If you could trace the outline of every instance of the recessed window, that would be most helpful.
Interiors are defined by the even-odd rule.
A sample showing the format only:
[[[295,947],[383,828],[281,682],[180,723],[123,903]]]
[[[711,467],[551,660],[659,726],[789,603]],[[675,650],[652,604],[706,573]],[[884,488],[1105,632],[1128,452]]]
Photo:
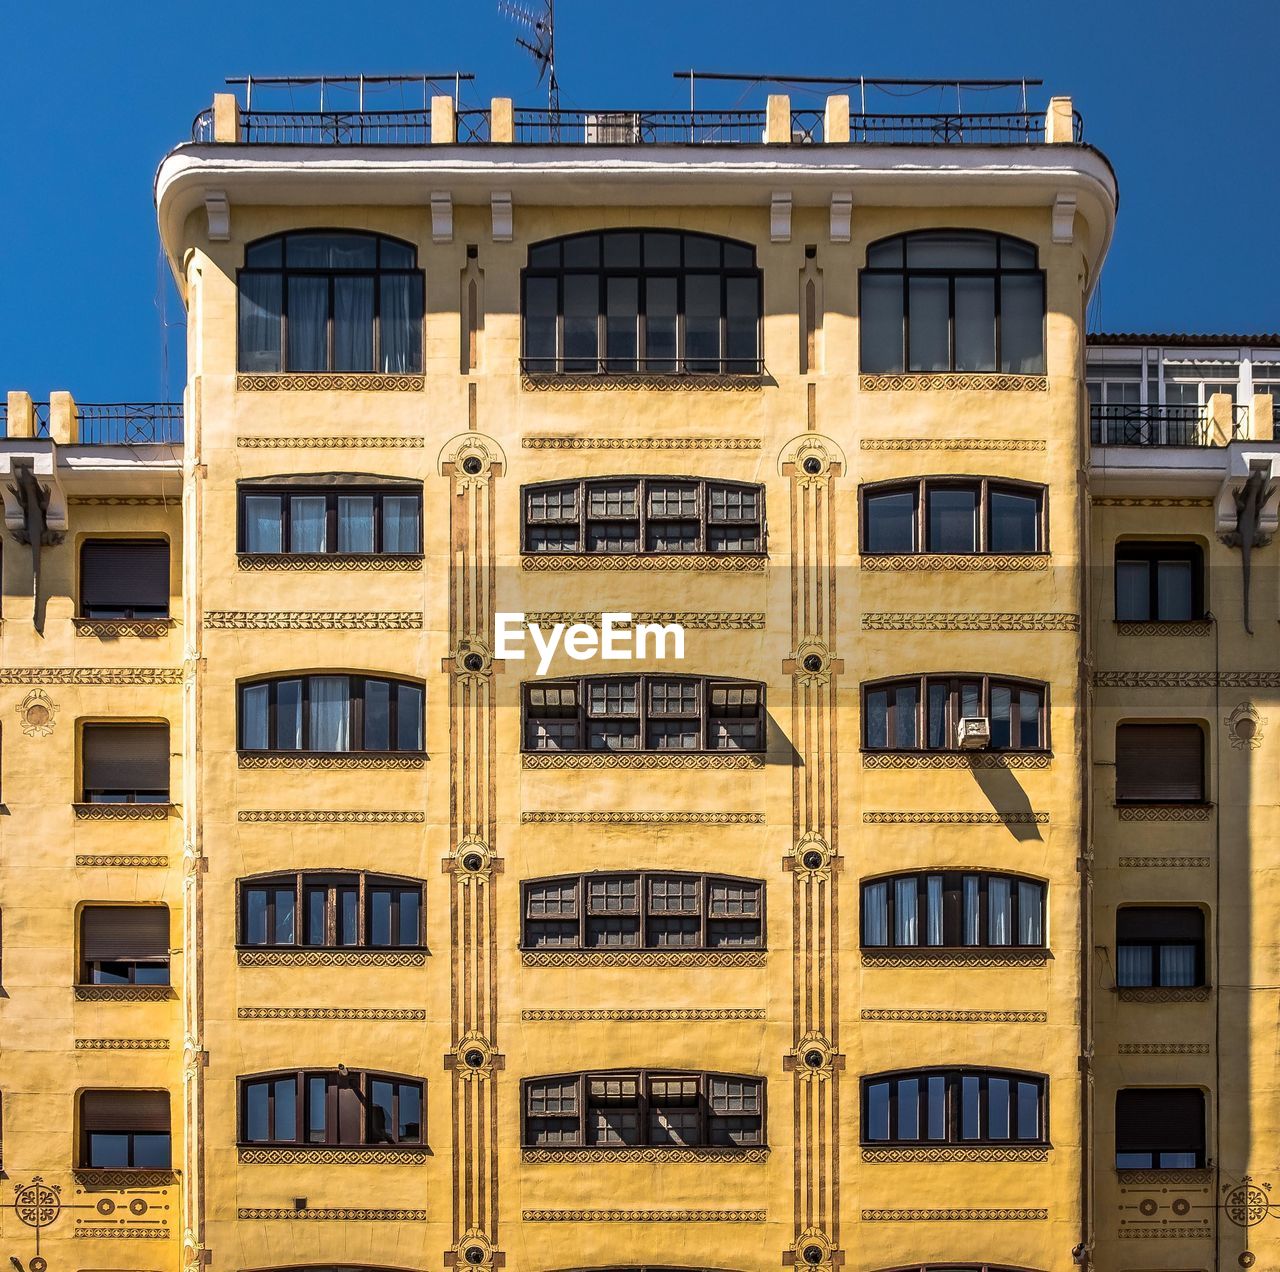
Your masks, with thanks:
[[[81,915],[81,983],[89,985],[170,985],[170,917],[168,908],[161,906],[95,906],[86,906]]]
[[[83,800],[88,803],[165,803],[169,801],[170,744],[168,724],[87,724],[83,726],[82,747]]]
[[[575,1147],[625,1148],[653,1146],[675,1149],[698,1146],[730,1149],[764,1144],[763,1080],[757,1077],[699,1072],[609,1070],[524,1079],[523,1084],[523,1145],[538,1148]]]
[[[870,1144],[950,1143],[954,1144],[1043,1143],[1047,1140],[1046,1078],[1009,1070],[959,1069],[915,1069],[862,1079],[862,1142]]]
[[[863,687],[864,746],[871,750],[955,750],[960,748],[960,721],[978,718],[986,719],[990,728],[987,749],[998,751],[1047,749],[1047,686],[1040,683],[997,679],[977,674],[970,676],[924,676],[896,681],[872,683]]]
[[[1203,1091],[1192,1088],[1131,1088],[1117,1091],[1115,1111],[1116,1165],[1118,1169],[1196,1169],[1205,1166],[1205,1101]]]
[[[532,245],[522,277],[523,369],[533,373],[613,374],[624,373],[759,374],[762,369],[760,349],[761,279],[752,245],[703,234],[629,229],[575,235]]]
[[[1204,984],[1205,970],[1204,913],[1196,907],[1144,907],[1121,907],[1117,913],[1117,953],[1116,978],[1118,987],[1196,987]]]
[[[528,949],[662,949],[761,948],[763,944],[763,883],[758,880],[675,872],[604,873],[529,880],[522,884],[524,925],[522,947]]]
[[[122,539],[118,540],[92,539],[84,542],[81,549],[80,612],[82,617],[90,619],[123,619],[168,618],[170,601],[169,547],[167,541]]]
[[[418,1145],[424,1144],[424,1082],[420,1079],[360,1071],[305,1070],[239,1077],[240,1143],[248,1145],[337,1145],[341,1146]]]
[[[240,685],[239,745],[241,750],[302,751],[329,753],[364,752],[422,752],[424,689],[420,684],[360,675],[339,674],[287,677]]]
[[[1157,621],[1174,622],[1198,620],[1204,615],[1203,556],[1199,545],[1174,542],[1142,543],[1123,541],[1116,545],[1115,564],[1115,616],[1117,621]]]
[[[171,1169],[171,1139],[170,1098],[167,1091],[111,1090],[84,1090],[80,1102],[81,1138],[80,1166],[87,1168],[118,1169]]]
[[[1007,236],[975,231],[937,231],[904,234],[870,244],[860,280],[861,371],[865,374],[896,373],[997,372],[1044,375],[1045,282],[1034,245]]]
[[[416,555],[422,552],[421,512],[422,486],[298,485],[279,486],[243,484],[239,488],[239,552],[263,555]]]
[[[644,553],[667,554],[722,553],[759,553],[763,546],[763,486],[668,476],[547,483],[524,487],[524,551],[531,553]]]
[[[245,266],[239,270],[238,367],[241,372],[348,372],[421,373],[424,281],[414,245],[384,236],[356,231],[298,231],[259,240],[245,247]]]
[[[908,482],[882,483],[861,488],[863,521],[862,548],[863,553],[1022,554],[1044,552],[1044,487],[985,478],[960,479],[925,478]]]
[[[756,751],[764,750],[764,685],[754,682],[653,674],[528,682],[524,686],[524,747],[530,751],[701,752]]]
[[[355,872],[300,872],[241,880],[239,886],[239,937],[241,945],[254,947],[421,948],[423,944],[423,884],[416,880]]]
[[[982,872],[938,871],[920,872],[871,880],[862,884],[862,944],[864,948],[962,948],[1001,947],[1045,948],[1045,886],[1042,882],[1011,875]]]
[[[1198,803],[1205,801],[1204,733],[1200,726],[1192,723],[1119,724],[1116,733],[1116,799],[1118,803]]]

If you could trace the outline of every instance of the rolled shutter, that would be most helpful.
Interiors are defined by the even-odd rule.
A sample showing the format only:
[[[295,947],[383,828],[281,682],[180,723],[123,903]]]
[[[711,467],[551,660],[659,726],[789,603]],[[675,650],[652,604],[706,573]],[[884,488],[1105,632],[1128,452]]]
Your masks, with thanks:
[[[84,787],[88,790],[138,790],[167,792],[169,788],[169,725],[119,725],[91,724],[84,727],[83,750]]]
[[[169,912],[166,906],[93,906],[85,909],[82,918],[82,955],[86,961],[110,961],[166,958],[169,953]]]
[[[1161,802],[1196,802],[1204,799],[1204,735],[1199,726],[1192,724],[1131,724],[1118,726],[1116,737],[1116,797],[1118,801]]]
[[[90,540],[83,545],[81,560],[81,605],[117,608],[150,607],[168,607],[170,599],[169,576],[169,544],[161,541],[125,540]]]
[[[1116,1152],[1166,1151],[1203,1153],[1205,1140],[1203,1091],[1189,1088],[1170,1089],[1131,1089],[1118,1092],[1116,1102]]]
[[[87,1090],[82,1097],[82,1125],[85,1132],[129,1132],[168,1133],[171,1129],[169,1092],[163,1091],[117,1090]]]
[[[1163,941],[1202,941],[1204,934],[1204,913],[1193,907],[1125,907],[1117,912],[1117,935],[1119,940],[1156,942]]]

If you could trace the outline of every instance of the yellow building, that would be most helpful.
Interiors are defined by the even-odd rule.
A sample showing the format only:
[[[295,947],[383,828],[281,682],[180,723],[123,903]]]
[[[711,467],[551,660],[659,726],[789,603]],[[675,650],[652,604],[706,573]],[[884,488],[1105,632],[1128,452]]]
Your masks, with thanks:
[[[220,95],[158,169],[155,192],[162,241],[189,315],[184,403],[107,406],[10,392],[0,466],[5,514],[1,1060],[7,1194],[0,1252],[30,1272],[648,1268],[1200,1272],[1280,1257],[1268,1211],[1269,1034],[1249,1024],[1280,976],[1265,925],[1269,718],[1276,715],[1277,567],[1263,545],[1276,523],[1269,367],[1280,377],[1275,341],[1084,336],[1083,314],[1112,238],[1117,182],[1065,97],[1039,115],[870,117],[833,95],[824,110],[668,114],[486,110],[278,114]]]

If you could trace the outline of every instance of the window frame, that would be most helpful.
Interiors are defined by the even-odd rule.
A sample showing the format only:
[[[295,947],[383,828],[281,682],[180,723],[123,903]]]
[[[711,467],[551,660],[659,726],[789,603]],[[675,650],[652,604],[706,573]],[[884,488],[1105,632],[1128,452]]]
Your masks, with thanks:
[[[1209,763],[1211,758],[1209,732],[1203,721],[1180,719],[1143,719],[1123,718],[1116,722],[1113,738],[1115,766],[1115,803],[1117,807],[1166,806],[1205,806],[1211,803]],[[1159,728],[1172,727],[1196,730],[1199,736],[1199,794],[1189,798],[1172,798],[1158,795],[1150,791],[1136,795],[1121,792],[1120,751],[1120,734],[1127,727],[1142,728]]]
[[[728,1073],[718,1071],[636,1067],[613,1069],[595,1069],[529,1076],[520,1080],[521,1147],[526,1150],[588,1149],[625,1154],[637,1148],[676,1153],[689,1148],[731,1156],[767,1147],[767,1082],[764,1075]],[[589,1110],[595,1106],[589,1104],[591,1080],[618,1081],[634,1080],[636,1084],[637,1141],[633,1144],[615,1144],[592,1142],[589,1137]],[[710,1143],[710,1131],[716,1115],[711,1110],[711,1083],[718,1079],[754,1083],[757,1094],[759,1113],[744,1115],[758,1117],[757,1139],[749,1143],[723,1145]],[[652,1095],[652,1082],[665,1081],[697,1081],[698,1140],[683,1144],[651,1143],[650,1114],[655,1105],[662,1106]],[[575,1140],[550,1144],[534,1142],[530,1128],[530,1119],[552,1117],[556,1114],[535,1114],[530,1111],[530,1094],[537,1085],[552,1082],[571,1082],[575,1084],[578,1127]]]
[[[920,1066],[863,1075],[860,1081],[860,1114],[859,1141],[863,1148],[924,1147],[943,1145],[958,1147],[976,1147],[993,1146],[1038,1148],[1050,1146],[1049,1076],[1044,1073],[988,1066]],[[944,1101],[945,1136],[939,1140],[923,1136],[905,1139],[892,1134],[884,1139],[868,1138],[870,1092],[873,1085],[889,1084],[888,1120],[891,1132],[897,1121],[897,1081],[914,1078],[923,1081],[937,1077],[945,1078]],[[1009,1123],[1012,1131],[1016,1123],[1016,1083],[1029,1081],[1038,1085],[1038,1137],[1032,1140],[1014,1136],[994,1138],[989,1134],[989,1082],[991,1078],[1007,1080],[1010,1085]],[[981,1079],[979,1094],[979,1117],[984,1133],[978,1138],[961,1137],[961,1079],[975,1076]],[[921,1102],[922,1124],[926,1116],[923,1096]]]
[[[427,1107],[428,1082],[425,1077],[379,1070],[351,1069],[344,1075],[335,1067],[309,1066],[295,1069],[284,1069],[237,1075],[237,1147],[242,1148],[340,1148],[370,1151],[387,1148],[426,1150],[428,1146]],[[371,1140],[369,1128],[372,1105],[371,1086],[376,1081],[389,1082],[397,1087],[394,1107],[398,1109],[400,1094],[398,1088],[403,1085],[418,1087],[420,1115],[420,1132],[417,1140]],[[249,1090],[256,1085],[268,1085],[268,1127],[274,1130],[275,1084],[293,1078],[294,1082],[295,1138],[282,1140],[274,1138],[256,1140],[247,1138]],[[359,1141],[342,1140],[339,1092],[343,1079],[352,1080],[361,1112],[362,1137]],[[324,1140],[310,1139],[308,1123],[308,1079],[326,1079]]]
[[[1196,1085],[1178,1085],[1174,1086],[1121,1086],[1116,1090],[1112,1113],[1116,1166],[1117,1171],[1138,1170],[1157,1170],[1161,1171],[1200,1170],[1205,1168],[1208,1162],[1211,1103],[1204,1088]],[[1196,1092],[1200,1097],[1199,1147],[1195,1151],[1198,1160],[1194,1166],[1161,1166],[1158,1160],[1161,1154],[1167,1152],[1174,1153],[1182,1150],[1158,1148],[1127,1148],[1121,1151],[1119,1127],[1121,1098],[1131,1092],[1166,1092]],[[1119,1160],[1122,1151],[1126,1153],[1149,1153],[1152,1159],[1148,1165],[1120,1165]]]
[[[81,801],[86,804],[115,804],[169,806],[172,801],[172,726],[169,720],[93,719],[82,722],[78,740],[79,790]],[[164,788],[138,786],[126,787],[90,786],[88,782],[91,775],[86,760],[86,735],[94,728],[127,728],[163,730],[165,735],[166,784]],[[138,798],[141,796],[157,796],[160,798]],[[116,796],[120,798],[103,798]]]
[[[173,1097],[167,1089],[150,1087],[129,1088],[119,1087],[86,1087],[78,1091],[76,1101],[78,1154],[76,1170],[96,1171],[103,1170],[138,1172],[173,1171]],[[167,1131],[127,1130],[95,1130],[88,1125],[85,1109],[85,1098],[90,1095],[100,1095],[104,1093],[128,1097],[136,1094],[165,1096],[168,1127]],[[96,1134],[111,1134],[127,1136],[127,1155],[130,1160],[125,1166],[113,1165],[100,1166],[92,1164],[92,1136]],[[162,1135],[168,1139],[168,1164],[163,1166],[136,1165],[133,1161],[136,1151],[135,1139],[141,1135]]]
[[[236,929],[238,950],[324,950],[425,951],[426,882],[416,878],[365,871],[339,871],[303,869],[295,871],[273,871],[241,877],[236,882]],[[418,892],[418,938],[415,944],[406,945],[396,942],[377,946],[370,941],[373,890],[386,886],[394,890]],[[272,892],[292,890],[294,898],[294,941],[251,942],[248,938],[248,893],[259,888]],[[357,940],[353,945],[337,940],[339,919],[335,889],[353,885],[357,891]],[[316,945],[303,939],[307,924],[306,901],[308,889],[323,885],[327,892],[325,904],[325,942]],[[276,931],[275,898],[269,896],[266,911],[266,925],[269,935]],[[399,902],[393,900],[392,905],[398,919]]]
[[[991,721],[990,701],[992,688],[1026,689],[1038,692],[1040,696],[1038,715],[1039,745],[1034,747],[1016,746],[1012,722],[1010,726],[1010,746],[998,748],[993,745],[983,748],[986,753],[1007,754],[1012,753],[1051,754],[1049,683],[1020,677],[993,675],[989,673],[940,672],[901,677],[888,677],[862,683],[860,699],[861,713],[861,750],[868,753],[963,753],[956,742],[956,727],[961,717],[958,712],[959,687],[962,682],[980,681],[980,715]],[[917,686],[916,729],[917,745],[909,747],[893,746],[872,746],[868,740],[869,715],[867,705],[868,694],[881,690],[892,691],[911,685]],[[941,748],[928,747],[928,687],[939,682],[948,682],[947,734],[949,745]],[[896,707],[891,700],[886,718],[886,738],[896,736]]]
[[[1009,234],[972,227],[929,227],[884,237],[868,243],[858,276],[859,370],[865,374],[885,375],[1014,374],[1043,376],[1047,374],[1047,272],[1040,264],[1040,249],[1035,243]],[[1039,278],[1041,288],[1040,350],[1041,364],[1038,370],[1020,372],[1003,370],[1002,328],[1002,279],[1008,276]],[[956,367],[956,281],[960,278],[989,278],[993,280],[994,302],[994,366],[988,371],[967,371]],[[948,367],[933,371],[911,371],[910,318],[910,282],[918,278],[946,279],[948,283]],[[902,303],[900,357],[898,367],[865,371],[865,335],[864,279],[869,276],[901,279]],[[946,237],[961,235],[991,240],[996,245],[996,263],[990,267],[932,266],[910,266],[906,264],[907,247],[913,239]],[[886,246],[896,240],[902,241],[902,267],[867,265],[873,249]],[[1001,264],[1005,241],[1033,251],[1036,261],[1034,266],[1007,267]]]
[[[426,754],[426,686],[424,682],[383,674],[352,671],[286,673],[238,681],[236,685],[236,716],[237,750],[242,754],[315,754],[319,755],[422,756]],[[385,748],[368,749],[364,747],[365,719],[364,706],[367,682],[385,683],[393,690],[403,686],[420,692],[422,705],[419,721],[422,745],[414,750],[391,745]],[[315,679],[344,678],[348,679],[347,726],[349,736],[362,744],[338,751],[317,750],[309,746],[311,727],[311,684]],[[281,683],[300,682],[300,726],[302,743],[296,748],[280,747],[278,729],[278,688]],[[246,718],[244,700],[246,691],[264,686],[268,687],[267,726],[267,747],[249,748],[244,745]],[[398,695],[389,691],[387,733],[389,742],[397,738],[399,721]]]
[[[169,620],[172,615],[172,543],[168,537],[157,535],[143,535],[135,537],[126,535],[88,534],[80,541],[77,558],[78,570],[76,584],[77,617],[93,621],[154,621]],[[163,606],[128,605],[119,607],[121,613],[104,616],[93,614],[90,610],[103,607],[86,604],[83,598],[87,573],[85,562],[86,551],[103,544],[132,547],[163,548],[165,557],[164,581],[166,597]]]
[[[77,984],[81,986],[139,985],[173,987],[173,954],[168,939],[171,934],[172,915],[167,904],[155,905],[108,901],[97,901],[84,904],[76,918],[78,977]],[[106,909],[124,909],[149,912],[163,912],[166,931],[166,953],[162,956],[98,959],[90,959],[86,953],[88,916],[93,912]],[[119,964],[128,967],[128,978],[126,982],[96,979],[104,964]],[[162,981],[137,979],[138,968],[163,966],[166,978]]]
[[[1046,951],[1050,950],[1048,880],[1028,875],[999,870],[943,868],[912,870],[864,877],[859,883],[859,928],[860,948],[869,955],[917,951],[921,956],[972,951],[1007,952],[1012,956],[1024,951]],[[943,877],[943,924],[944,936],[949,925],[947,911],[948,879],[953,876],[959,881],[960,906],[963,907],[963,880],[974,875],[979,878],[978,907],[980,941],[974,944],[958,942],[933,945],[922,940],[912,944],[898,944],[893,938],[896,928],[896,881],[912,879],[922,882],[933,875]],[[990,941],[990,883],[993,878],[1007,880],[1011,885],[1011,924],[1014,935],[1020,930],[1021,906],[1018,883],[1033,884],[1040,889],[1040,928],[1042,939],[1039,944],[1024,944],[1018,940],[996,945]],[[867,943],[865,897],[867,889],[880,884],[887,885],[886,930],[890,938],[884,945]],[[917,888],[916,926],[919,932],[926,931],[928,907],[927,886]],[[957,917],[963,929],[964,915],[962,907]]]
[[[1188,623],[1203,622],[1207,616],[1207,581],[1203,546],[1196,541],[1185,539],[1156,540],[1118,539],[1115,544],[1112,562],[1113,580],[1113,615],[1117,623]],[[1156,567],[1161,560],[1189,562],[1191,569],[1192,595],[1192,616],[1185,619],[1168,618],[1159,614],[1158,573]],[[1122,561],[1141,561],[1148,565],[1148,614],[1146,618],[1120,618],[1119,613],[1119,567]]]
[[[992,555],[1045,556],[1049,554],[1048,489],[1047,485],[1017,479],[986,475],[924,475],[918,478],[903,479],[895,478],[859,484],[859,535],[860,555],[880,557],[904,555],[937,556],[963,555],[980,556]],[[978,527],[976,547],[971,551],[960,553],[928,548],[928,497],[931,490],[977,488]],[[991,548],[991,497],[993,493],[1007,493],[1037,499],[1037,548],[1030,552],[1008,553],[1003,550]],[[910,492],[914,498],[913,525],[914,547],[908,551],[869,549],[869,501],[879,496]]]
[[[521,552],[528,555],[551,556],[567,554],[694,557],[699,556],[767,556],[767,525],[765,509],[765,488],[763,483],[669,474],[621,474],[529,483],[521,487]],[[687,484],[696,486],[698,546],[691,551],[648,547],[650,521],[658,523],[693,519],[652,517],[649,511],[649,483]],[[589,494],[593,486],[622,484],[636,482],[637,514],[635,518],[592,518],[589,513]],[[591,521],[635,520],[638,547],[620,550],[593,547],[588,544],[588,529]],[[713,519],[711,513],[712,488],[753,492],[758,500],[759,517]],[[577,514],[574,519],[564,518],[533,520],[530,514],[530,501],[539,492],[574,487]],[[749,549],[708,547],[708,534],[713,527],[757,528],[758,547]],[[538,548],[531,545],[533,531],[539,526],[571,526],[577,526],[576,546],[559,549]]]
[[[763,374],[763,273],[755,244],[721,235],[660,226],[625,226],[589,230],[531,242],[520,274],[521,368],[528,375],[680,375],[759,376]],[[687,282],[690,277],[715,277],[719,279],[719,353],[715,369],[690,368],[689,363],[707,361],[687,354]],[[594,277],[598,278],[596,312],[596,352],[594,369],[566,369],[566,363],[586,360],[565,355],[565,280],[569,277]],[[607,341],[608,287],[609,279],[637,279],[635,358],[614,359],[609,355]],[[728,357],[728,282],[731,278],[754,280],[756,287],[756,356],[750,360]],[[649,356],[646,349],[647,279],[674,279],[676,284],[674,353],[669,357]],[[527,352],[528,285],[531,279],[549,279],[556,281],[555,352],[552,358],[532,357]],[[636,234],[640,236],[640,261],[644,259],[644,236],[648,233],[674,235],[680,238],[680,263],[676,265],[605,265],[605,238]],[[571,266],[564,263],[564,244],[594,237],[599,240],[596,266]],[[690,238],[718,243],[721,263],[716,266],[686,265],[686,243]],[[750,251],[752,263],[748,266],[726,266],[723,262],[725,245]],[[557,266],[529,264],[536,249],[558,246],[561,261]],[[609,365],[616,360],[635,364],[620,368]],[[651,361],[664,365],[651,370],[646,364]],[[749,360],[747,367],[732,365]]]
[[[365,375],[423,374],[425,363],[425,271],[420,264],[417,244],[391,235],[355,227],[315,227],[307,226],[277,232],[246,243],[243,257],[247,261],[250,250],[278,239],[280,243],[281,263],[278,267],[241,264],[236,271],[236,367],[239,374],[273,374],[296,375],[312,374]],[[246,276],[274,276],[280,278],[279,366],[264,370],[244,367],[240,340],[241,306],[244,300],[241,279]],[[289,333],[288,328],[289,289],[288,282],[291,277],[319,277],[328,279],[325,350],[326,367],[295,371],[288,366]],[[373,305],[371,339],[371,366],[366,369],[335,369],[333,365],[335,348],[335,277],[366,277],[372,280]],[[406,276],[417,279],[417,367],[403,372],[383,372],[378,370],[382,349],[381,315],[382,293],[380,279],[387,276]],[[375,263],[372,268],[292,267],[287,264],[288,238],[326,234],[373,239],[375,244]],[[382,266],[381,261],[384,241],[411,250],[413,260],[412,266]]]
[[[652,673],[552,678],[523,681],[521,689],[521,752],[525,754],[590,754],[623,756],[641,754],[702,755],[765,754],[768,747],[768,715],[765,683],[740,678]],[[650,720],[674,719],[678,717],[667,714],[652,715],[649,688],[656,681],[692,682],[697,685],[699,734],[702,745],[696,748],[663,748],[648,745]],[[617,713],[592,714],[588,706],[588,688],[595,684],[635,682],[637,686],[637,707],[634,715]],[[748,719],[755,718],[759,744],[753,748],[708,747],[711,721],[715,719]],[[637,722],[637,746],[629,748],[590,747],[590,721],[611,719]],[[575,719],[577,745],[570,747],[537,747],[530,745],[530,727],[536,720]],[[534,715],[531,705],[531,694],[536,690],[573,688],[576,695],[576,716]],[[712,692],[718,689],[754,690],[759,695],[754,716],[722,714],[718,716],[712,711]]]
[[[1115,924],[1116,959],[1115,982],[1118,990],[1155,988],[1198,989],[1207,987],[1207,917],[1203,908],[1193,904],[1129,905],[1117,906]],[[1121,936],[1122,916],[1172,911],[1196,915],[1199,920],[1200,931],[1198,937],[1158,939]],[[1161,978],[1161,966],[1160,951],[1166,946],[1192,946],[1195,950],[1195,979],[1190,985],[1171,983],[1166,985]],[[1152,980],[1145,984],[1122,983],[1120,978],[1121,966],[1120,952],[1121,948],[1147,948],[1151,953]]]
[[[767,949],[766,885],[764,880],[718,873],[664,870],[623,871],[603,870],[526,879],[521,881],[521,950],[612,950],[623,952],[634,950],[695,951],[741,949],[756,951]],[[618,878],[637,879],[637,920],[639,940],[634,944],[590,944],[587,939],[590,918],[587,882]],[[650,919],[670,916],[672,912],[650,909],[649,880],[658,877],[672,877],[684,880],[697,880],[699,885],[699,941],[694,944],[661,944],[650,941]],[[712,886],[723,883],[756,888],[757,914],[754,919],[759,928],[759,938],[755,943],[713,944],[708,943],[709,925],[719,922],[743,921],[744,916],[713,917],[710,910]],[[575,914],[578,930],[576,943],[539,944],[531,940],[530,925],[542,922],[555,922],[557,916],[535,915],[530,912],[531,892],[538,887],[556,883],[572,884],[575,888]]]
[[[283,557],[306,558],[325,556],[389,557],[406,560],[424,555],[424,491],[421,483],[407,482],[403,484],[305,484],[244,481],[237,484],[237,553],[254,559]],[[375,505],[373,521],[375,546],[371,552],[344,552],[338,548],[338,499],[352,497],[372,497]],[[325,547],[319,552],[294,552],[288,546],[291,539],[291,497],[326,497]],[[247,547],[247,499],[262,496],[281,499],[280,527],[282,548],[280,552],[254,552]],[[416,498],[418,511],[417,547],[411,552],[389,552],[384,550],[383,499],[388,498]]]

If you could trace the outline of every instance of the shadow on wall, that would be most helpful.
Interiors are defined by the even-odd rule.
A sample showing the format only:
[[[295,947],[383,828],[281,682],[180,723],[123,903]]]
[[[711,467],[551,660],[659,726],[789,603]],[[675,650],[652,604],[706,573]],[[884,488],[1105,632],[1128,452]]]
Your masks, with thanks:
[[[1005,768],[975,768],[970,770],[976,783],[1013,838],[1019,842],[1038,841],[1042,839],[1029,798],[1012,772]]]

